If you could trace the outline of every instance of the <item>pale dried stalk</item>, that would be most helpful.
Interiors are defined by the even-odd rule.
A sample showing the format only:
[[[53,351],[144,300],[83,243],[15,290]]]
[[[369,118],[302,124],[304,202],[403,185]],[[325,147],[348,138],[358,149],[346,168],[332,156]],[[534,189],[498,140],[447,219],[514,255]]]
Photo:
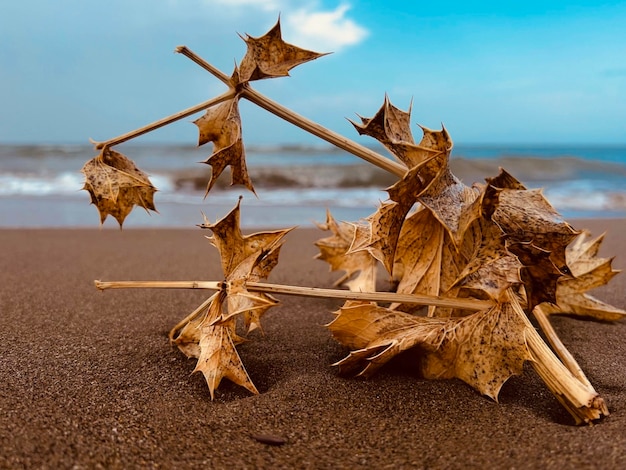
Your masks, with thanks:
[[[509,291],[509,297],[514,308],[526,324],[526,339],[527,345],[533,357],[531,364],[558,401],[563,405],[575,420],[577,424],[590,423],[610,414],[604,401],[588,382],[579,380],[557,357],[554,353],[546,344],[530,322],[518,301],[516,295],[513,291]]]
[[[184,118],[192,115],[235,97],[237,93],[232,87],[226,92],[216,97],[171,115],[132,131],[106,141],[100,142],[89,139],[96,149],[101,149],[105,147],[111,147],[127,141]]]
[[[343,290],[273,284],[254,282],[246,282],[247,291],[310,297],[337,298],[337,299],[350,300],[384,302],[393,302],[422,305],[431,305],[446,308],[455,308],[480,311],[493,307],[494,302],[484,300],[450,298],[435,296],[378,292],[356,292]],[[98,281],[93,281],[99,290],[127,288],[160,288],[183,289],[200,289],[219,290],[225,287],[225,283],[217,281]]]
[[[564,364],[578,379],[589,387],[593,387],[590,382],[573,356],[562,342],[553,328],[548,317],[540,304],[533,309],[533,314],[551,346]]]
[[[292,124],[374,165],[399,177],[403,177],[408,169],[402,164],[387,158],[359,144],[304,117],[268,98],[250,87],[246,82],[239,91],[240,95],[262,108]],[[229,86],[232,86],[231,80],[232,79],[190,50],[185,46],[178,46],[175,51],[187,57]]]

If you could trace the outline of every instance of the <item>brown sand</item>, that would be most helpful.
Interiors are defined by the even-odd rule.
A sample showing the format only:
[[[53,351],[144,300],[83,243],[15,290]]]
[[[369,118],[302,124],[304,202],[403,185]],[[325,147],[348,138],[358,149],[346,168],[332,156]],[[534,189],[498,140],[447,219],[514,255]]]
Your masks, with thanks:
[[[613,413],[597,425],[577,427],[529,366],[522,376],[511,378],[503,388],[497,404],[458,380],[427,381],[418,378],[405,361],[396,361],[370,380],[341,378],[330,365],[346,354],[322,325],[331,320],[338,301],[281,296],[282,307],[271,310],[264,319],[265,334],[240,347],[240,354],[261,395],[255,396],[225,380],[212,403],[203,376],[191,373],[195,362],[168,346],[167,331],[206,297],[206,291],[126,290],[97,292],[92,280],[159,279],[220,279],[216,254],[199,229],[176,230],[0,230],[1,266],[0,468],[390,468],[626,468],[626,322],[605,324],[558,317],[554,325]],[[289,235],[279,263],[270,281],[329,288],[335,278],[324,263],[312,260],[319,230],[297,230]],[[575,228],[590,228],[595,235],[608,230],[603,255],[616,255],[615,268],[626,268],[626,220],[575,222]],[[620,308],[626,308],[626,275],[620,275],[596,295]],[[274,446],[254,440],[257,433],[286,439],[284,446]]]

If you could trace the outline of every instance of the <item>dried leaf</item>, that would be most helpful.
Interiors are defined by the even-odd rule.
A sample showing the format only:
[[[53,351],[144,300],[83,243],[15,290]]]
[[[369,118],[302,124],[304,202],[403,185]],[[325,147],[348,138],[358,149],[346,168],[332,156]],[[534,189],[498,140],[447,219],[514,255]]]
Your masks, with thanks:
[[[578,234],[549,203],[544,196],[541,189],[531,190],[503,189],[498,196],[498,204],[492,216],[492,220],[501,228],[509,240],[524,244],[529,243],[550,253],[550,258],[556,268],[565,273],[569,272],[565,257],[565,250],[567,246]]]
[[[522,283],[520,271],[523,267],[517,258],[510,254],[506,248],[505,238],[498,226],[486,219],[479,219],[476,227],[480,235],[477,239],[478,243],[463,270],[453,284],[467,290],[485,292],[489,297],[495,300],[502,300],[509,288]]]
[[[196,310],[197,316],[193,313],[170,333],[173,342],[189,357],[198,357],[198,363],[195,370],[202,372],[207,380],[212,397],[221,380],[225,377],[255,393],[258,393],[246,372],[234,346],[244,340],[236,332],[237,318],[242,317],[247,333],[260,327],[261,317],[270,308],[279,303],[268,294],[249,292],[245,283],[267,278],[278,261],[278,256],[283,237],[292,229],[256,233],[244,236],[240,229],[240,200],[230,213],[213,225],[207,221],[200,227],[210,229],[214,234],[208,238],[219,251],[225,278],[222,289],[202,306]]]
[[[607,304],[587,293],[591,289],[607,284],[619,271],[612,268],[612,258],[601,258],[597,256],[603,238],[603,234],[594,240],[588,240],[590,236],[589,232],[583,231],[566,250],[567,263],[573,276],[559,279],[556,291],[556,306],[547,310],[551,313],[564,313],[588,317],[603,321],[616,321],[626,317],[626,311]]]
[[[245,259],[228,275],[226,282],[227,304],[228,306],[227,313],[223,313],[215,322],[225,322],[237,315],[243,315],[245,326],[248,333],[253,330],[261,327],[261,317],[272,307],[278,305],[278,301],[269,295],[264,293],[250,293],[245,285],[249,281],[258,281],[259,277],[254,271],[259,262],[259,258],[263,256],[263,251],[252,254]]]
[[[436,296],[440,294],[441,284],[444,237],[444,229],[430,211],[423,208],[407,218],[402,227],[394,261],[393,277],[398,283],[396,289],[398,293],[405,293],[431,295]],[[415,307],[395,304],[391,307],[406,311],[413,311]],[[429,309],[431,316],[434,311],[434,307]]]
[[[341,270],[346,273],[333,284],[336,286],[346,284],[351,291],[372,292],[376,291],[376,284],[377,260],[366,251],[349,252],[357,230],[357,225],[344,222],[337,222],[327,209],[326,223],[317,225],[322,230],[330,230],[332,235],[314,242],[321,252],[314,257],[330,264],[330,271]]]
[[[363,125],[353,123],[359,132],[376,138],[411,168],[400,181],[388,189],[390,200],[383,203],[375,214],[367,218],[371,232],[363,231],[353,245],[353,250],[364,249],[370,251],[375,258],[379,259],[391,274],[394,267],[397,247],[403,225],[410,210],[417,202],[427,208],[443,227],[447,230],[449,237],[458,249],[462,245],[465,232],[480,215],[480,206],[479,191],[465,186],[451,173],[448,165],[452,142],[445,128],[436,132],[422,126],[423,136],[419,145],[415,145],[409,129],[410,113],[403,112],[394,107],[385,96],[385,103],[372,119],[362,118]],[[439,290],[437,286],[430,286],[428,291]],[[411,245],[410,238],[404,244]],[[400,277],[395,273],[394,278]]]
[[[507,238],[506,245],[508,250],[518,257],[523,266],[522,275],[525,285],[529,311],[536,305],[545,302],[556,303],[556,285],[561,276],[570,272],[565,259],[565,248],[578,233],[552,208],[540,190],[512,189],[501,189],[497,196],[498,202],[491,218],[501,229]]]
[[[390,101],[386,94],[382,106],[372,118],[367,118],[360,116],[361,124],[350,121],[360,135],[366,135],[374,138],[386,147],[408,166],[412,167],[413,165],[408,165],[409,162],[404,160],[401,156],[396,154],[394,145],[401,142],[408,143],[414,143],[413,137],[410,128],[410,117],[411,109],[405,112],[394,106]]]
[[[478,191],[465,185],[451,173],[446,159],[445,166],[425,191],[419,196],[418,201],[430,210],[447,231],[455,244],[461,244],[466,229],[479,217],[481,202],[478,196]]]
[[[245,151],[242,139],[241,124],[237,98],[230,100],[208,109],[206,113],[194,122],[199,129],[199,146],[212,141],[214,146],[212,155],[204,162],[212,167],[211,178],[207,186],[205,197],[209,192],[217,180],[228,165],[231,169],[231,185],[242,185],[255,194],[251,179],[248,174],[245,158]]]
[[[231,212],[215,224],[205,223],[200,227],[210,229],[214,234],[208,239],[219,251],[228,290],[228,313],[219,317],[219,321],[225,321],[235,315],[242,314],[248,331],[260,327],[260,318],[270,307],[277,305],[277,301],[267,294],[257,293],[252,294],[245,288],[245,283],[251,281],[256,282],[267,278],[278,261],[278,257],[283,238],[291,229],[261,232],[244,236],[240,229],[240,200]]]
[[[228,277],[242,261],[254,254],[261,254],[252,270],[253,280],[259,280],[267,278],[277,262],[277,253],[286,234],[294,228],[260,232],[247,235],[243,235],[240,228],[240,199],[235,206],[225,217],[213,224],[206,220],[201,228],[212,230],[212,236],[207,238],[219,250],[224,277]]]
[[[412,167],[400,181],[388,189],[390,200],[383,203],[377,212],[368,218],[370,230],[358,232],[352,250],[367,250],[380,260],[398,284],[397,291],[401,293],[457,296],[459,289],[454,285],[474,251],[475,239],[481,234],[469,229],[481,215],[482,196],[479,190],[467,187],[452,175],[448,167],[449,155],[452,143],[446,131],[432,131],[423,127],[424,135],[419,147],[413,149],[419,163]],[[386,109],[370,121],[366,121],[368,132],[376,133],[373,123],[381,121],[381,116],[394,116],[399,115],[387,102]],[[392,124],[388,118],[380,127],[392,129],[401,128],[405,119],[395,117]],[[428,314],[446,316],[453,314],[451,310],[431,307]],[[393,304],[395,308],[414,312],[415,306]],[[396,151],[399,144],[390,138],[388,145]],[[403,148],[407,149],[414,144],[402,143]],[[417,210],[407,217],[417,202]],[[393,135],[389,129],[384,136]],[[403,133],[398,131],[394,135],[399,136]]]
[[[242,37],[247,46],[247,51],[239,66],[238,75],[241,83],[253,80],[286,76],[291,69],[303,63],[316,59],[326,54],[309,51],[287,43],[282,40],[280,18],[273,28],[263,36],[256,38],[249,35]]]
[[[366,219],[367,228],[356,231],[354,241],[350,252],[357,252],[361,250],[367,250],[371,255],[382,263],[388,272],[392,274],[396,248],[402,225],[407,215],[415,203],[416,196],[424,189],[424,183],[419,175],[420,167],[415,167],[407,172],[404,177],[388,189],[390,200],[383,202],[377,211]]]
[[[241,121],[238,109],[238,102],[236,98],[224,102],[207,109],[204,115],[192,122],[198,127],[199,132],[198,145],[201,146],[209,142],[213,142],[216,151],[227,147],[239,138]]]
[[[376,139],[409,168],[420,165],[433,158],[449,152],[453,146],[445,128],[440,131],[433,131],[425,127],[420,126],[423,132],[422,140],[416,146],[410,127],[410,109],[406,112],[394,106],[385,94],[383,105],[371,119],[360,116],[361,124],[350,121],[360,135],[366,135]]]
[[[354,350],[345,358],[337,363],[342,373],[353,373],[369,377],[392,358],[404,351],[415,348],[419,353],[421,370],[426,378],[459,378],[484,394],[496,400],[503,384],[512,375],[521,374],[524,361],[532,359],[525,342],[525,329],[529,327],[514,310],[510,303],[500,303],[488,311],[480,312],[461,318],[439,318],[421,317],[369,304],[345,307],[339,311],[336,318],[328,326],[336,340]]]
[[[153,199],[156,189],[151,183],[147,175],[136,167],[133,161],[122,154],[105,147],[100,154],[87,162],[80,171],[85,175],[85,182],[82,189],[89,191],[92,202],[99,211],[101,223],[105,221],[109,214],[116,218],[121,228],[126,217],[136,205],[143,207],[146,211],[151,210],[156,211]]]
[[[234,319],[229,322],[214,323],[221,314],[224,293],[220,292],[214,298],[203,321],[198,326],[200,331],[199,338],[199,348],[200,352],[194,372],[202,372],[207,382],[212,399],[214,399],[214,392],[224,377],[235,383],[244,387],[254,394],[259,394],[247,373],[234,344],[233,337],[236,337]]]
[[[481,312],[459,319],[451,319],[446,326],[438,346],[435,350],[426,355],[422,368],[425,378],[459,378],[496,401],[500,390],[505,381],[513,375],[521,375],[524,361],[534,360],[526,343],[527,330],[533,328],[520,317],[524,313],[515,311],[514,305],[508,302],[501,302],[487,312]]]

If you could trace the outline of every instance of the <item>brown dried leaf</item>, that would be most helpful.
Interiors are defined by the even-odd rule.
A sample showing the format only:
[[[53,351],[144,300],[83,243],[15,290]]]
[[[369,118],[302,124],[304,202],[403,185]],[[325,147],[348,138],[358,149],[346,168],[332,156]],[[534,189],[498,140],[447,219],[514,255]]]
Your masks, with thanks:
[[[243,83],[248,81],[269,78],[288,76],[291,69],[303,63],[316,59],[327,54],[309,51],[287,43],[282,40],[280,18],[273,28],[264,35],[257,38],[247,35],[241,38],[246,42],[247,51],[239,66],[238,75],[239,82]]]
[[[200,307],[170,333],[173,342],[188,356],[198,357],[198,363],[195,370],[202,371],[207,381],[212,397],[222,378],[226,377],[254,393],[258,393],[247,374],[234,345],[244,341],[236,332],[237,317],[242,317],[247,333],[260,326],[261,317],[270,308],[279,303],[272,297],[263,293],[251,293],[246,286],[246,282],[254,282],[267,278],[278,261],[278,257],[283,238],[291,229],[257,233],[244,236],[240,229],[240,200],[230,213],[213,225],[207,221],[200,227],[212,230],[213,235],[208,238],[219,251],[225,278],[222,289],[207,302],[206,313],[202,315],[195,315],[196,311],[202,313],[204,306]]]
[[[510,286],[522,283],[520,273],[522,266],[517,257],[510,254],[506,248],[504,235],[497,225],[486,219],[481,219],[477,222],[476,227],[480,235],[476,240],[478,242],[466,265],[455,281],[455,286],[473,291],[477,290],[485,293],[494,300],[502,300]]]
[[[565,252],[567,246],[578,233],[554,209],[544,197],[541,190],[511,189],[500,189],[497,193],[497,204],[490,218],[499,226],[506,238],[506,248],[519,259],[523,266],[522,276],[525,286],[529,311],[536,305],[543,302],[556,303],[556,284],[562,275],[569,275],[570,271],[566,263]]]
[[[357,252],[361,250],[367,250],[371,255],[382,263],[388,272],[392,274],[396,248],[404,220],[415,203],[416,195],[423,191],[424,183],[419,174],[421,167],[416,167],[409,170],[402,179],[388,189],[390,200],[383,202],[377,211],[366,219],[367,227],[356,231],[354,241],[350,252]]]
[[[200,331],[199,338],[199,356],[194,372],[198,371],[202,372],[207,382],[212,399],[214,399],[214,393],[223,378],[227,378],[233,382],[244,387],[254,394],[259,394],[247,373],[236,349],[234,341],[237,337],[235,330],[234,318],[230,321],[216,324],[216,320],[220,317],[224,295],[223,290],[215,296],[204,319],[197,327]]]
[[[480,192],[464,185],[451,173],[448,165],[452,142],[446,130],[435,131],[422,127],[423,136],[419,145],[414,145],[408,127],[409,114],[399,111],[385,99],[384,105],[373,119],[362,118],[363,126],[355,125],[358,131],[376,137],[401,159],[411,167],[403,179],[389,189],[390,200],[382,204],[377,212],[368,218],[370,232],[362,231],[363,236],[355,241],[353,250],[366,249],[379,259],[390,273],[394,267],[398,243],[403,243],[406,248],[413,245],[411,235],[415,230],[404,230],[407,240],[402,241],[401,231],[409,212],[416,202],[427,208],[448,233],[440,239],[436,252],[442,254],[446,245],[447,254],[445,261],[441,257],[437,263],[451,262],[455,265],[462,265],[452,254],[463,250],[465,232],[481,214]],[[419,272],[404,284],[417,285],[420,279],[432,283],[422,293],[440,292],[440,287],[436,272],[430,269],[435,252],[423,254],[428,260],[423,263],[415,263],[416,256],[412,255],[413,260],[409,264],[418,268]],[[445,270],[450,280],[443,283],[447,289],[454,283],[450,270]],[[397,280],[411,271],[404,269],[403,274],[393,273],[393,277]],[[433,229],[431,224],[423,229],[427,235]],[[430,281],[423,277],[424,273],[430,274]],[[447,247],[451,240],[455,248]],[[399,265],[406,263],[400,259]]]
[[[465,231],[480,215],[481,202],[478,191],[465,185],[451,173],[447,161],[439,174],[424,192],[419,196],[418,201],[430,210],[447,231],[455,245],[461,244]]]
[[[494,295],[494,288],[501,293],[511,284],[499,283],[504,273],[499,272],[502,266],[489,263],[495,259],[505,256],[513,259],[497,236],[494,241],[492,234],[483,229],[483,223],[488,228],[493,226],[500,235],[499,229],[490,222],[480,219],[473,222],[465,231],[462,241],[453,241],[449,233],[432,212],[423,207],[405,220],[397,247],[394,269],[394,279],[398,283],[397,290],[400,293],[434,295],[443,295],[449,297],[468,297],[485,298],[485,294],[497,301],[500,296]],[[430,306],[427,315],[444,317],[468,315],[468,311]],[[413,305],[395,305],[391,306],[407,312],[413,312],[417,309]],[[510,281],[508,272],[505,277]]]
[[[244,284],[250,281],[256,282],[267,278],[277,263],[280,249],[284,237],[292,228],[273,231],[260,232],[244,236],[240,229],[240,200],[232,211],[213,225],[207,222],[200,227],[210,229],[213,233],[209,240],[219,251],[228,292],[228,313],[219,317],[219,321],[225,321],[235,315],[242,314],[248,331],[260,327],[260,318],[270,307],[277,305],[277,301],[267,294],[249,293]]]
[[[527,189],[522,183],[504,169],[500,168],[499,174],[494,177],[490,177],[486,178],[487,184],[493,188],[506,189],[511,189],[522,190]]]
[[[349,223],[336,221],[328,210],[325,224],[317,224],[321,230],[330,230],[333,234],[314,243],[321,251],[314,257],[328,263],[331,271],[340,270],[346,273],[333,284],[336,286],[346,284],[351,291],[372,292],[376,291],[376,284],[377,260],[366,251],[349,252],[357,230],[357,225]]]
[[[502,385],[510,376],[521,373],[524,361],[532,359],[525,342],[525,332],[527,325],[509,303],[500,303],[488,311],[480,312],[461,318],[435,318],[415,316],[370,304],[352,306],[341,308],[335,319],[328,326],[336,340],[354,350],[347,357],[337,363],[342,373],[349,373],[369,377],[391,359],[403,351],[415,348],[420,354],[419,364],[425,378],[459,378],[484,394],[496,400]]]
[[[201,146],[209,142],[213,142],[216,151],[229,146],[239,137],[240,131],[240,118],[237,99],[234,98],[209,108],[208,108],[204,115],[192,122],[198,127],[199,133],[198,146]]]
[[[424,189],[417,196],[416,200],[431,211],[434,215],[447,230],[453,242],[457,245],[461,245],[465,230],[480,216],[481,199],[479,197],[479,191],[464,184],[451,172],[449,165],[450,153],[453,147],[453,142],[444,126],[441,131],[435,131],[421,126],[423,133],[422,140],[416,149],[405,147],[411,162],[419,167],[419,177],[424,183]],[[423,149],[428,149],[427,153],[423,155]]]
[[[105,221],[109,214],[116,218],[121,228],[126,217],[136,205],[143,207],[146,211],[151,210],[156,211],[153,199],[156,189],[152,184],[146,174],[137,168],[132,160],[120,153],[105,147],[100,154],[87,162],[80,171],[85,175],[85,182],[82,189],[89,191],[92,203],[98,208],[101,224]]]
[[[398,293],[422,294],[435,296],[440,294],[442,271],[442,265],[444,238],[444,229],[430,211],[423,208],[407,218],[403,224],[398,243],[394,263],[393,277],[398,283],[396,289]],[[405,311],[413,311],[415,307],[396,305],[392,306]],[[432,316],[434,307],[428,308]]]
[[[523,371],[523,362],[534,360],[526,342],[527,330],[533,327],[524,320],[522,311],[516,311],[514,303],[502,302],[486,312],[480,312],[458,319],[450,319],[446,326],[436,349],[426,354],[422,369],[425,378],[436,379],[458,377],[479,391],[497,401],[499,392],[504,382],[513,375],[520,375]]]
[[[504,189],[498,193],[498,204],[492,216],[492,220],[499,226],[509,239],[518,243],[531,243],[535,246],[550,253],[550,257],[556,268],[565,273],[569,272],[565,257],[565,250],[567,246],[578,234],[550,204],[544,196],[541,189],[530,190],[520,189]]]
[[[393,263],[396,247],[402,224],[410,208],[399,204],[393,201],[386,201],[380,205],[377,211],[366,219],[367,225],[361,227],[355,231],[355,236],[350,253],[358,253],[361,251],[365,251],[371,254],[371,256],[380,261],[388,272],[392,272],[393,267]]]
[[[219,250],[224,277],[228,278],[238,265],[250,256],[255,254],[260,255],[249,274],[255,278],[250,280],[256,281],[267,278],[277,262],[278,251],[285,235],[294,228],[260,232],[247,235],[243,235],[240,228],[240,199],[236,205],[225,217],[213,224],[206,220],[201,228],[212,230],[212,236],[206,238]]]
[[[213,154],[204,162],[212,167],[211,178],[207,186],[205,197],[209,192],[217,180],[228,165],[231,169],[231,185],[241,184],[255,194],[251,179],[248,174],[245,158],[245,151],[242,139],[241,124],[237,97],[208,109],[206,113],[194,122],[199,130],[199,146],[209,142],[214,142]]]
[[[394,106],[385,94],[383,105],[371,119],[360,116],[361,124],[350,121],[360,135],[365,135],[375,138],[409,168],[420,165],[433,158],[450,152],[453,145],[444,127],[441,131],[433,131],[425,127],[420,126],[423,132],[422,140],[416,146],[410,127],[410,117],[411,109],[405,112]],[[424,180],[431,180],[427,176]]]
[[[361,124],[350,121],[360,135],[366,135],[374,138],[395,154],[394,149],[394,144],[401,142],[413,144],[414,140],[410,128],[410,117],[411,109],[405,112],[394,106],[390,101],[386,94],[382,106],[372,118],[367,118],[360,116]],[[401,161],[407,163],[400,157]]]
[[[601,258],[597,256],[604,234],[593,240],[587,240],[591,237],[589,232],[583,231],[566,250],[567,263],[572,273],[572,277],[564,277],[559,280],[556,291],[556,306],[548,311],[552,313],[559,313],[572,314],[604,321],[616,321],[626,317],[626,311],[604,303],[586,292],[592,289],[606,284],[620,271],[612,268],[612,258]]]

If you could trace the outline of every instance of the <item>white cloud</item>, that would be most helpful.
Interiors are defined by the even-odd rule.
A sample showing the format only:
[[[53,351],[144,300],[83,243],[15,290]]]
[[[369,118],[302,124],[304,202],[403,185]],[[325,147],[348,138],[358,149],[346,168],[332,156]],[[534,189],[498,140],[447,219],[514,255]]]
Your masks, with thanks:
[[[288,37],[290,43],[306,48],[322,52],[336,52],[347,46],[358,44],[367,37],[368,31],[346,16],[350,6],[343,4],[331,11],[314,11],[309,7],[305,7],[292,12],[285,12],[282,16],[284,37]]]
[[[332,9],[327,8],[318,0],[168,0],[168,4],[174,11],[194,12],[195,17],[199,15],[196,7],[202,7],[201,15],[207,13],[214,22],[228,18],[229,22],[237,21],[241,28],[246,28],[253,24],[269,24],[280,16],[283,36],[286,41],[300,47],[321,52],[337,52],[345,47],[358,44],[368,36],[369,32],[348,15],[350,5],[343,3]],[[196,8],[189,7],[194,4]]]

